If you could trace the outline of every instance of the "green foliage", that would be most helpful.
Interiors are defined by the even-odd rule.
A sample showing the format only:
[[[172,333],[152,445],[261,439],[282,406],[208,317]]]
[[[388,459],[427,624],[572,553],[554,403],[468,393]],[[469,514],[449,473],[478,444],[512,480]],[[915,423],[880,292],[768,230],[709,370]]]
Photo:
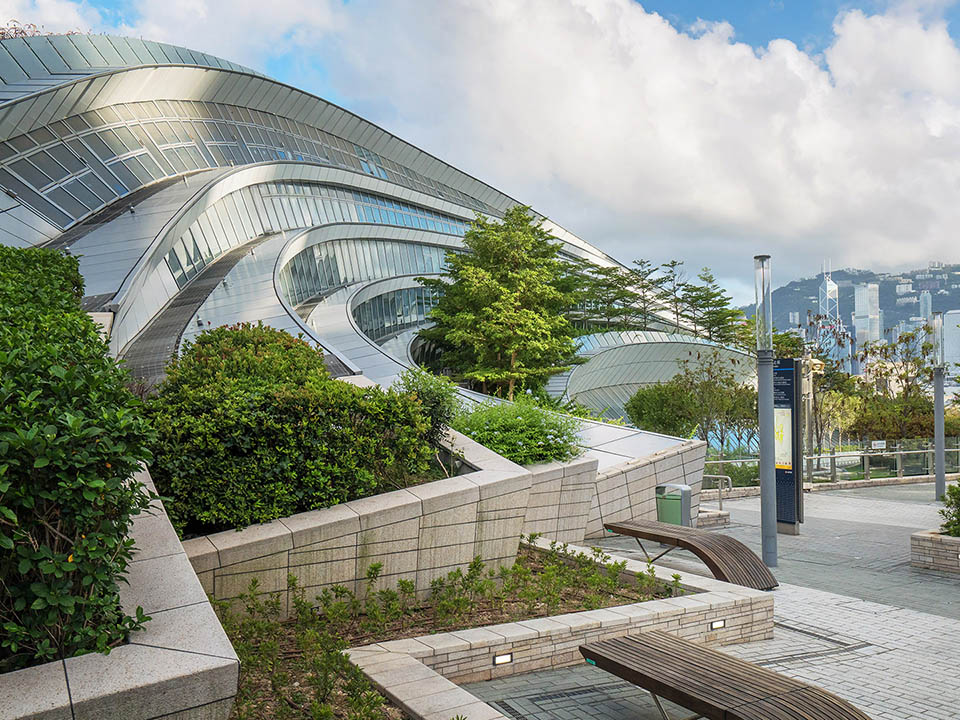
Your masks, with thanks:
[[[0,248],[0,556],[0,625],[0,672],[93,651],[107,652],[147,619],[139,607],[134,618],[121,611],[117,589],[130,561],[133,541],[127,537],[134,516],[149,505],[150,498],[143,485],[129,478],[148,458],[149,427],[137,413],[138,403],[125,387],[127,376],[110,357],[93,321],[79,308],[83,285],[77,260],[48,250]]]
[[[708,339],[723,343],[731,343],[735,341],[743,323],[743,313],[730,305],[732,298],[720,287],[709,268],[703,268],[698,275],[701,284],[687,283],[682,292],[682,297],[688,319],[692,322],[695,332],[705,335]]]
[[[186,343],[180,356],[172,360],[167,368],[164,389],[167,394],[184,393],[208,383],[232,383],[242,387],[258,389],[283,385],[302,385],[310,381],[328,377],[322,354],[308,343],[285,332],[275,330],[260,323],[256,324],[241,323],[230,327],[220,327],[203,332],[192,342]]]
[[[401,373],[394,388],[401,392],[414,397],[419,401],[429,422],[429,429],[426,435],[428,442],[435,447],[439,446],[444,437],[446,427],[450,425],[460,406],[457,394],[457,387],[448,378],[437,375],[424,368],[415,366]]]
[[[955,537],[960,537],[960,485],[949,485],[946,489],[946,493],[943,499],[944,503],[944,507],[940,512],[944,520],[941,526],[941,533]]]
[[[686,438],[692,437],[698,426],[696,418],[697,400],[690,388],[675,378],[667,382],[641,386],[625,404],[625,410],[631,422],[640,429],[677,437]]]
[[[251,720],[263,718],[305,718],[331,720],[336,717],[346,717],[352,720],[376,720],[384,717],[385,700],[370,684],[360,669],[352,664],[344,652],[349,646],[346,640],[325,617],[317,613],[292,575],[287,580],[293,603],[293,618],[287,622],[281,621],[281,602],[279,594],[262,595],[257,579],[252,580],[249,589],[239,599],[243,612],[235,612],[227,602],[217,602],[217,612],[240,660],[240,680],[232,716],[238,720]]]
[[[158,435],[154,450],[153,476],[160,492],[174,500],[167,505],[170,518],[181,533],[186,528],[199,532],[264,522],[306,510],[315,509],[405,486],[412,476],[424,473],[433,451],[424,440],[429,426],[417,399],[393,390],[360,387],[328,379],[319,351],[283,332],[261,327],[242,326],[215,330],[209,341],[204,334],[185,352],[148,406]]]
[[[461,413],[454,418],[452,427],[502,456],[520,465],[548,462],[553,460],[567,461],[581,452],[577,445],[579,425],[575,418],[547,411],[520,397],[516,403],[483,404]]]
[[[756,428],[756,392],[751,386],[743,384],[746,367],[740,359],[723,357],[719,352],[706,352],[698,357],[684,362],[680,373],[666,383],[641,387],[627,403],[625,408],[633,423],[643,429],[683,437],[694,435],[724,450],[731,439],[736,438],[739,445],[749,445]]]
[[[476,384],[485,392],[497,392],[512,400],[516,388],[532,386],[545,381],[550,375],[568,368],[575,353],[573,329],[563,312],[574,302],[569,278],[570,267],[559,258],[560,246],[524,206],[516,206],[506,212],[502,222],[491,221],[479,215],[465,234],[464,241],[468,253],[447,253],[448,276],[442,279],[420,279],[420,283],[438,293],[439,301],[429,315],[435,325],[420,332],[420,336],[436,345],[441,350],[440,364],[454,371],[458,377]]]

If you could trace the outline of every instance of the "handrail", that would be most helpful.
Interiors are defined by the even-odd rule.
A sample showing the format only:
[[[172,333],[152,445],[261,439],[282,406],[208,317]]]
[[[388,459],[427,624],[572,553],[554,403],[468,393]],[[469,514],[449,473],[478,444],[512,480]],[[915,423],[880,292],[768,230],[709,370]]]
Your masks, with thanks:
[[[702,479],[712,479],[720,481],[725,479],[731,492],[733,488],[731,477],[726,475],[709,475],[705,474]],[[718,481],[718,498],[719,510],[723,511],[722,503],[723,483]]]

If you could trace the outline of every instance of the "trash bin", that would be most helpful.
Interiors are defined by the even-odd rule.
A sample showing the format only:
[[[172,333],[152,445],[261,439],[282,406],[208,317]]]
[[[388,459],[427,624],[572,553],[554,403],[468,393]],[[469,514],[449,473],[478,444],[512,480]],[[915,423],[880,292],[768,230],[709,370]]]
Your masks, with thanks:
[[[664,483],[656,487],[656,496],[657,518],[659,522],[691,527],[691,487],[685,484],[675,483]]]

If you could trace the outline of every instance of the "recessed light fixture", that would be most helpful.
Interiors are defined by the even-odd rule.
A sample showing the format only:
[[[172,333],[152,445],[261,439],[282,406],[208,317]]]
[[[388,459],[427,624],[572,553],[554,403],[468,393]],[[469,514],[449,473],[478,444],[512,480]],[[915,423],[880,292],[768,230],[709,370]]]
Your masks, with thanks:
[[[717,630],[721,629],[725,627],[725,620],[721,619],[719,620],[715,620],[710,622],[710,630]]]
[[[496,666],[512,663],[513,659],[512,653],[507,653],[499,655],[495,655],[493,659],[493,665]]]

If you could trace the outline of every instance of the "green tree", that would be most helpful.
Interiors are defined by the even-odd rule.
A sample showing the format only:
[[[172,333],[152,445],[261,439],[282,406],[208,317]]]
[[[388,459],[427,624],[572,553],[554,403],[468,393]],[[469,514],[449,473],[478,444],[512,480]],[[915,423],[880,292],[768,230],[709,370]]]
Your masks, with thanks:
[[[675,326],[679,331],[683,307],[683,293],[687,283],[686,273],[683,269],[683,261],[672,260],[660,266],[662,272],[659,298],[663,306],[669,310],[673,316]]]
[[[665,278],[657,275],[660,268],[645,259],[635,259],[634,267],[630,270],[636,292],[634,303],[636,310],[637,324],[640,330],[648,330],[650,321],[655,319],[655,313],[662,309],[661,300]]]
[[[732,299],[719,285],[709,268],[704,267],[697,276],[701,284],[687,283],[680,294],[686,314],[693,324],[695,332],[705,335],[708,339],[724,343],[729,343],[735,340],[743,320],[743,312],[731,306]]]
[[[440,363],[461,379],[475,383],[485,392],[494,390],[512,400],[517,387],[537,387],[551,375],[569,368],[576,350],[572,327],[564,312],[575,301],[569,290],[569,265],[559,257],[560,246],[524,206],[516,206],[507,211],[501,223],[478,215],[465,234],[464,241],[468,253],[447,253],[448,275],[441,279],[420,278],[420,283],[439,294],[438,304],[429,312],[434,325],[420,332],[421,337],[436,344],[440,351]]]
[[[691,390],[676,378],[667,382],[650,384],[640,387],[624,406],[630,421],[636,426],[644,430],[679,437],[691,437],[697,428],[696,409],[696,399]]]
[[[626,330],[631,326],[633,317],[636,313],[636,304],[638,300],[638,294],[633,285],[634,279],[631,273],[618,266],[606,267],[590,264],[586,268],[583,298],[585,309],[595,321],[601,321],[604,330]]]

